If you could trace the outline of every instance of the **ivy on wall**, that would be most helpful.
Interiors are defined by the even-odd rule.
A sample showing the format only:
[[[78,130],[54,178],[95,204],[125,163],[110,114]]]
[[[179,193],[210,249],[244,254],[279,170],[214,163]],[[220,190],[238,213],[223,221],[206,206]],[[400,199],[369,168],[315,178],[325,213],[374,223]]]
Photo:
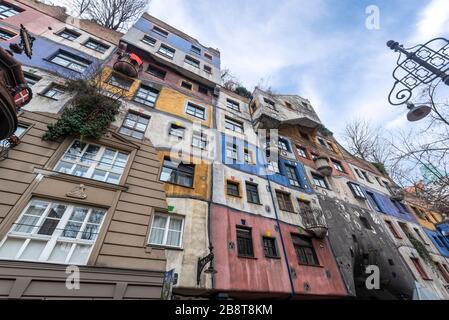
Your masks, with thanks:
[[[100,139],[106,132],[108,127],[114,120],[120,109],[121,103],[118,97],[105,96],[97,86],[92,81],[81,79],[76,80],[70,80],[66,83],[68,92],[75,94],[69,106],[65,108],[61,116],[56,123],[48,125],[48,131],[44,134],[43,139],[53,141],[66,136],[79,136],[82,138]]]
[[[426,247],[422,242],[417,239],[409,232],[407,232],[407,236],[412,244],[414,246],[418,253],[421,257],[426,263],[432,263],[432,259],[430,254]]]

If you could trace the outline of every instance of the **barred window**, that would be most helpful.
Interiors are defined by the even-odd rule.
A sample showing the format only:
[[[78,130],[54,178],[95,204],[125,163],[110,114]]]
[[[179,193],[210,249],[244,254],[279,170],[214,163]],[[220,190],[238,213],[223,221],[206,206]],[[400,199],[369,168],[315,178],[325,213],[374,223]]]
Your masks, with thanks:
[[[253,245],[252,238],[252,233],[250,228],[238,227],[237,228],[237,248],[238,254],[239,256],[248,257],[254,257]]]
[[[299,264],[309,265],[314,266],[318,266],[319,262],[314,248],[312,240],[310,238],[294,234],[291,234],[292,239],[295,250],[298,260]]]
[[[275,258],[279,257],[277,250],[276,241],[276,239],[275,238],[263,236],[262,240],[263,242],[264,253],[266,257],[271,258]]]

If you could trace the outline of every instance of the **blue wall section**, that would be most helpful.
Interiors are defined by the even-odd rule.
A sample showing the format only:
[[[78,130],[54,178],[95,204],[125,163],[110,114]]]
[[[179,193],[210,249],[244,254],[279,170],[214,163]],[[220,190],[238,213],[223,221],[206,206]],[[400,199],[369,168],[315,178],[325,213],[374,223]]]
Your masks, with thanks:
[[[33,35],[36,39],[33,44],[33,50],[32,59],[29,59],[25,54],[15,54],[14,57],[24,65],[39,68],[55,74],[59,74],[68,78],[77,78],[86,75],[92,74],[93,71],[100,66],[101,60],[95,58],[89,55],[69,47],[52,41],[35,35]],[[92,62],[83,74],[71,70],[48,61],[51,57],[60,50],[63,50]],[[1,41],[0,44],[3,48],[8,49],[10,42],[5,41]],[[18,41],[16,36],[11,42],[14,43]]]
[[[383,213],[389,215],[418,224],[417,220],[414,216],[404,209],[400,209],[395,206],[391,200],[389,196],[382,194],[371,189],[369,189],[361,185],[362,188],[365,193],[368,192],[372,193],[377,202],[378,205]]]
[[[449,240],[445,237],[439,232],[423,228],[423,229],[432,241],[436,247],[439,251],[441,255],[448,257],[449,257]]]
[[[166,43],[174,48],[184,52],[209,64],[213,64],[216,68],[220,68],[220,59],[221,58],[206,50],[207,48],[197,43],[192,43],[181,37],[175,34],[171,33],[166,37],[164,37],[152,31],[154,24],[144,18],[140,18],[134,25],[133,27],[141,31],[146,33],[152,37],[156,38]],[[201,49],[201,57],[191,52],[191,45],[193,44]],[[208,52],[212,57],[212,62],[208,59],[204,59],[204,52]]]
[[[270,171],[267,175],[265,156],[264,152],[255,146],[247,143],[243,140],[221,133],[221,159],[224,164],[234,169],[259,176],[284,186],[309,193],[313,193],[313,190],[307,178],[304,167],[300,162],[279,158],[279,168],[280,174],[272,174]],[[248,164],[232,163],[232,161],[226,158],[226,143],[234,143],[237,147],[239,160],[243,159],[244,155],[244,148],[248,148],[251,153],[256,156],[256,164],[252,165]],[[285,173],[286,171],[285,165],[287,164],[295,167],[296,175],[301,186],[301,188],[291,185]]]

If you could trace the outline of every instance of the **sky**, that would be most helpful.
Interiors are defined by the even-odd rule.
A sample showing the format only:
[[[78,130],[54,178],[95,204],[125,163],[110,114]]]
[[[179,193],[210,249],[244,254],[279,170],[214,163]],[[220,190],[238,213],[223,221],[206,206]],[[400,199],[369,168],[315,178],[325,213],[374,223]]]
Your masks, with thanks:
[[[402,106],[396,107],[389,105],[387,98],[393,83],[392,73],[398,55],[386,47],[386,41],[393,39],[409,47],[437,36],[449,37],[449,0],[249,0],[150,0],[149,13],[194,37],[203,44],[220,50],[222,68],[229,68],[250,91],[256,84],[272,88],[276,93],[297,94],[310,100],[325,125],[338,136],[343,132],[345,123],[355,117],[367,119],[388,129],[401,129],[411,125],[405,118],[406,108]],[[374,13],[378,12],[378,20],[372,18]],[[379,23],[366,26],[366,21]]]

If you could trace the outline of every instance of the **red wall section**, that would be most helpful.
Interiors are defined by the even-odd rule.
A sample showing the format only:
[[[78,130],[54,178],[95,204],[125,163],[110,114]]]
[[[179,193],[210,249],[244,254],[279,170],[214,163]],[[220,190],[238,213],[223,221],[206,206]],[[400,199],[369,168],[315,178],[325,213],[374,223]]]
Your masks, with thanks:
[[[291,287],[283,254],[279,233],[275,229],[276,221],[268,218],[252,215],[221,206],[211,204],[211,236],[215,254],[214,267],[218,272],[215,276],[215,289],[219,291],[226,291],[230,292],[245,291],[249,293],[265,293],[273,295],[286,296],[291,293]],[[330,296],[345,296],[347,293],[327,240],[313,240],[316,252],[321,265],[317,267],[299,265],[290,235],[291,232],[298,233],[299,228],[282,223],[281,227],[290,265],[295,271],[297,276],[294,280],[296,294],[308,294]],[[252,228],[252,235],[255,258],[242,258],[237,256],[236,231],[236,225],[242,225],[241,219],[246,221],[245,226]],[[262,237],[267,231],[271,233],[271,236],[276,237],[277,245],[281,258],[277,259],[266,258],[263,251],[262,242]],[[309,283],[310,291],[304,291],[304,282]],[[231,242],[235,245],[232,250],[229,246]],[[326,270],[330,277],[326,276]]]

